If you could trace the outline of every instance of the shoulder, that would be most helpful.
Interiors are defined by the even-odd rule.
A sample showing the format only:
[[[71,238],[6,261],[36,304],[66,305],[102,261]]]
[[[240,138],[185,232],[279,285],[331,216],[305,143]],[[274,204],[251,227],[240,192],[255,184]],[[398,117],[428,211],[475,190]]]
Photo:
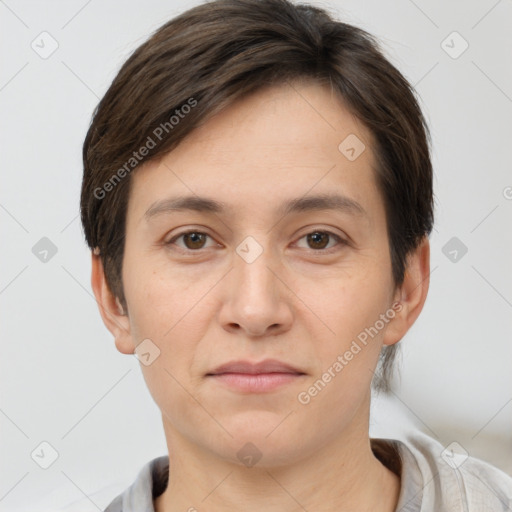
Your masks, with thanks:
[[[104,512],[122,512],[123,508],[122,504],[123,500],[123,494],[120,494],[108,505],[106,509],[104,509]]]
[[[444,446],[436,440],[420,431],[413,431],[404,435],[397,445],[400,455],[403,471],[408,473],[423,483],[422,496],[422,506],[434,507],[435,510],[444,510],[505,511],[512,510],[512,477],[488,463],[472,456],[459,444],[454,442]]]
[[[116,497],[107,507],[103,512],[138,512],[142,511],[149,512],[154,512],[153,499],[163,492],[167,484],[169,460],[168,456],[161,456],[150,461],[142,467],[133,483],[124,491]]]

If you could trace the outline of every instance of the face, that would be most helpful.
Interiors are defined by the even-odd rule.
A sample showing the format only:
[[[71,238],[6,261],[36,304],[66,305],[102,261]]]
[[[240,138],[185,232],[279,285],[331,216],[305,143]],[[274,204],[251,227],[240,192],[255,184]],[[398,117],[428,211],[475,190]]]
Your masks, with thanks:
[[[128,311],[126,336],[116,339],[118,349],[129,354],[145,339],[148,365],[141,365],[149,390],[161,410],[166,432],[176,443],[187,443],[217,456],[240,463],[250,441],[266,465],[297,461],[331,444],[362,432],[366,437],[370,384],[383,342],[390,344],[396,295],[392,279],[384,203],[375,181],[375,161],[370,134],[326,87],[305,83],[268,88],[240,101],[205,123],[162,159],[148,163],[132,176],[122,274]],[[259,377],[240,374],[236,367],[221,376],[215,370],[222,364],[239,361],[255,363],[270,359],[292,366],[292,374],[267,367]],[[341,144],[350,134],[353,151]],[[186,207],[175,200],[192,196]],[[324,201],[338,195],[338,201]]]

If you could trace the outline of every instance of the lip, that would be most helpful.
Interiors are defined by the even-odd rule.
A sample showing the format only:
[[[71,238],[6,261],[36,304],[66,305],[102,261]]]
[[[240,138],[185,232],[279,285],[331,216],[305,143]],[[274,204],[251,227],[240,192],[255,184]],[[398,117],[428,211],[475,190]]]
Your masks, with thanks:
[[[253,375],[275,373],[298,374],[303,374],[305,373],[287,363],[274,359],[267,359],[260,362],[253,362],[242,360],[232,361],[221,365],[206,375],[216,375],[228,373],[233,373]]]
[[[233,361],[220,366],[206,376],[212,378],[218,383],[232,390],[244,393],[260,393],[269,392],[288,384],[295,382],[306,374],[298,369],[286,363],[273,359],[268,359],[257,363],[253,363],[249,361]]]

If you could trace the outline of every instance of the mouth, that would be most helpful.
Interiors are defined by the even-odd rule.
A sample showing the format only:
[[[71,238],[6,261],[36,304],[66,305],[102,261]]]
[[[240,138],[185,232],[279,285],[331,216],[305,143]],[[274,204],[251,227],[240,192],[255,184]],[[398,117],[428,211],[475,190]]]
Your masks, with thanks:
[[[206,374],[206,377],[211,378],[220,384],[232,390],[245,393],[260,393],[272,391],[287,384],[295,382],[307,374],[291,365],[277,360],[272,360],[268,359],[258,363],[252,363],[248,361],[233,361],[220,366],[213,371]]]

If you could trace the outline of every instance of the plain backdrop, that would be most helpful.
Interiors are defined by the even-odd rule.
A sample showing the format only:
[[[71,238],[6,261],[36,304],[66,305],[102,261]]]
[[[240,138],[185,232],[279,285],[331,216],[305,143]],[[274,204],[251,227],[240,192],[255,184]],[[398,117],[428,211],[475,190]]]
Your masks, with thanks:
[[[0,282],[1,331],[0,472],[0,511],[101,510],[132,481],[144,463],[167,452],[159,412],[147,391],[136,357],[119,353],[102,322],[90,286],[90,259],[78,218],[82,144],[94,108],[127,56],[164,22],[196,3],[188,1],[68,0],[48,1],[0,0],[0,105],[1,167],[0,212],[2,247]],[[431,286],[423,313],[402,342],[401,379],[396,379],[392,395],[375,399],[372,412],[371,435],[392,436],[413,425],[446,445],[456,440],[469,454],[485,459],[512,474],[512,170],[510,152],[512,141],[512,4],[511,0],[453,1],[400,0],[336,1],[314,2],[336,12],[339,18],[368,30],[379,38],[388,57],[415,86],[432,131],[436,200],[436,225],[431,237]],[[39,466],[56,458],[47,470]]]

